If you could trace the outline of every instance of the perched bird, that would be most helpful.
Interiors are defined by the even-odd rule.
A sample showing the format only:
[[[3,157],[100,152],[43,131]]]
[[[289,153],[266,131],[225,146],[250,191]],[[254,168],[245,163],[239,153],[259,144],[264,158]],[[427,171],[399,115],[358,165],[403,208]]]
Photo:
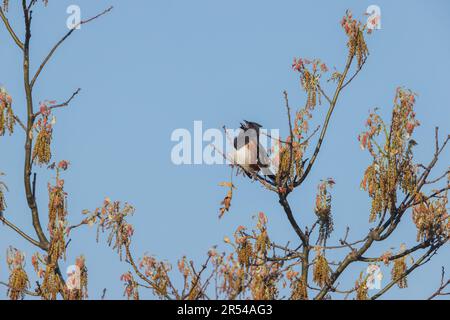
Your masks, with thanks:
[[[263,127],[257,123],[244,120],[240,127],[240,132],[233,142],[234,146],[233,162],[241,167],[249,178],[253,178],[260,172],[269,179],[275,180],[275,176],[270,169],[270,160],[265,149],[260,142],[260,129]]]

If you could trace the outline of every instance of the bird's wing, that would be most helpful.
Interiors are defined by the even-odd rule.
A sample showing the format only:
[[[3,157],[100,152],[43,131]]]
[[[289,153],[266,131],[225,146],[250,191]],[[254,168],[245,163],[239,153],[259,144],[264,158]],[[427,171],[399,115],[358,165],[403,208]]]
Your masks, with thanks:
[[[270,168],[272,163],[271,159],[270,159],[266,150],[260,143],[259,145],[259,151],[258,164],[263,174],[263,175],[267,176],[274,177],[274,174]]]
[[[248,151],[247,150],[248,156],[248,164],[251,165],[259,165],[258,156],[258,147],[259,145],[257,141],[253,139],[252,138],[246,146],[245,146]]]
[[[267,151],[260,143],[258,149],[259,153],[258,158],[258,164],[262,167],[267,167],[271,165],[271,160],[268,155]]]

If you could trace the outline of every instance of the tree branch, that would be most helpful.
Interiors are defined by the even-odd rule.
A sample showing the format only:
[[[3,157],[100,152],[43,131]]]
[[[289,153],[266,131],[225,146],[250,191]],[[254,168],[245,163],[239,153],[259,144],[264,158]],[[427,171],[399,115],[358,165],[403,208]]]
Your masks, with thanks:
[[[303,246],[308,246],[308,238],[298,225],[294,217],[288,201],[287,200],[285,196],[279,193],[279,202],[283,208],[287,216],[290,223],[294,230],[302,241]]]
[[[450,295],[450,292],[442,292],[446,287],[450,285],[450,279],[445,282],[445,269],[446,268],[442,267],[441,278],[440,287],[426,300],[431,300],[438,296]]]
[[[18,116],[14,115],[14,118],[17,123],[19,123],[20,127],[26,132],[27,130],[26,126],[23,123]]]
[[[345,84],[343,84],[341,89],[343,89],[348,85],[349,85],[352,80],[357,76],[362,69],[367,59],[367,55],[362,61],[361,65],[359,66],[358,67],[354,74],[353,74]]]
[[[331,117],[336,105],[338,98],[343,87],[343,83],[347,75],[353,60],[354,55],[350,55],[347,60],[346,66],[338,84],[333,98],[330,104],[330,106],[325,119],[324,125],[322,126],[322,130],[318,141],[313,155],[311,159],[308,164],[307,168],[299,180],[293,185],[296,187],[303,183],[303,182],[309,174],[316,160],[321,148],[324,139],[326,134],[327,130]]]
[[[151,288],[158,292],[166,298],[166,299],[171,300],[170,296],[165,292],[161,291],[159,287],[157,286],[151,281],[143,274],[140,271],[136,264],[132,256],[130,249],[130,245],[128,242],[125,246],[127,260],[130,264],[135,272],[139,277],[140,278],[151,286]]]
[[[33,88],[36,81],[39,76],[48,62],[59,47],[66,39],[70,37],[75,30],[82,25],[86,24],[110,12],[113,8],[112,6],[110,7],[99,14],[89,19],[81,21],[76,25],[58,41],[50,51],[44,60],[41,64],[33,78],[30,85]]]
[[[41,246],[41,244],[37,241],[32,238],[24,232],[18,227],[9,221],[4,217],[0,215],[0,221],[2,222],[16,232],[25,239],[34,245],[41,248],[45,250],[45,247]]]
[[[36,297],[41,296],[38,293],[29,291],[30,290],[24,290],[23,292],[28,295],[30,296],[34,296]],[[13,288],[7,283],[0,281],[0,285],[2,285],[12,290],[14,290],[14,288]]]
[[[17,36],[10,24],[4,13],[3,9],[0,6],[0,16],[2,20],[10,35],[19,48],[23,51],[24,49],[24,45]]]
[[[32,139],[29,133],[32,129],[34,124],[33,101],[32,89],[29,82],[30,76],[30,54],[29,56],[31,33],[31,15],[25,0],[23,0],[22,4],[25,22],[25,37],[23,57],[23,77],[27,108],[27,125],[25,146],[24,181],[25,191],[27,202],[32,214],[32,220],[33,226],[39,239],[41,249],[42,248],[48,248],[49,244],[48,240],[42,228],[40,221],[38,209],[35,197],[33,195],[31,180],[32,164],[31,158],[32,156]]]
[[[407,250],[406,250],[399,254],[388,257],[387,260],[390,261],[396,260],[403,257],[408,255],[420,249],[423,249],[428,247],[432,244],[429,241],[425,241],[421,243]],[[364,262],[378,262],[383,260],[380,257],[376,258],[371,258],[361,257],[357,260]]]
[[[80,93],[81,89],[82,88],[78,88],[72,95],[69,99],[64,102],[60,104],[50,106],[49,109],[51,110],[64,107],[67,107],[74,98]],[[39,111],[34,114],[34,116],[35,118],[41,114],[41,111]]]
[[[390,289],[397,283],[401,280],[407,276],[417,268],[428,262],[431,257],[436,251],[443,243],[441,243],[430,247],[430,249],[419,259],[409,268],[399,277],[393,280],[380,291],[378,293],[371,297],[371,300],[375,300],[382,296],[384,294]]]

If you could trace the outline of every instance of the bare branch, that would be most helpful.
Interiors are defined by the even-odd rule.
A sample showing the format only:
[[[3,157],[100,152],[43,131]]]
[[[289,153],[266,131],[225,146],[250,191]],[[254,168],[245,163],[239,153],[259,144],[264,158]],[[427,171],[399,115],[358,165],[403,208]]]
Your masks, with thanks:
[[[105,10],[101,13],[89,19],[81,21],[76,25],[64,36],[59,40],[51,50],[44,60],[41,64],[32,80],[30,84],[31,88],[33,88],[36,81],[39,76],[46,65],[58,48],[75,30],[82,25],[86,24],[110,12],[113,8],[112,6]]]
[[[27,128],[26,127],[23,123],[18,116],[14,115],[14,118],[15,120],[25,132],[27,132]]]
[[[291,209],[289,203],[284,195],[280,194],[279,195],[279,201],[285,212],[288,218],[288,219],[292,226],[294,230],[297,234],[301,240],[304,246],[308,247],[308,238],[298,225],[294,217]]]
[[[50,111],[51,110],[64,107],[67,107],[74,98],[80,93],[81,89],[82,88],[78,88],[72,95],[69,99],[64,102],[60,104],[49,106]],[[35,117],[39,116],[41,113],[41,111],[39,111],[35,113],[34,116]]]
[[[3,9],[0,6],[0,16],[3,21],[3,22],[9,33],[12,38],[21,50],[24,51],[24,45],[17,36],[10,24],[4,13]]]
[[[342,89],[343,89],[348,85],[349,85],[352,80],[357,76],[362,69],[367,59],[367,55],[362,61],[361,65],[359,66],[358,67],[354,74],[352,75],[346,83],[342,85]]]
[[[332,101],[329,97],[324,91],[319,84],[317,87],[322,96],[324,96],[330,105],[332,102]]]
[[[33,142],[29,133],[32,129],[34,120],[33,115],[33,98],[32,89],[30,85],[30,50],[31,28],[31,21],[32,19],[31,12],[27,6],[27,2],[24,0],[22,2],[22,7],[24,16],[25,30],[25,35],[23,55],[23,76],[26,101],[27,118],[25,143],[24,172],[24,180],[25,190],[28,206],[30,208],[32,217],[32,223],[39,240],[41,248],[49,248],[49,242],[42,228],[40,221],[39,212],[35,197],[33,196],[31,180],[32,166],[32,146]]]
[[[1,221],[6,225],[12,229],[20,235],[25,239],[34,245],[40,248],[45,250],[45,247],[42,246],[41,243],[40,243],[32,238],[24,232],[18,227],[16,226],[5,218],[4,216],[0,215],[0,221]]]
[[[441,275],[441,279],[440,286],[428,299],[429,300],[431,300],[438,296],[450,295],[450,292],[443,292],[443,291],[446,287],[450,285],[450,279],[448,279],[445,283],[445,269],[446,268],[442,267]]]
[[[447,171],[437,178],[433,180],[429,181],[426,181],[425,184],[433,184],[438,182],[447,176],[450,172],[450,170]]]
[[[423,249],[428,247],[432,244],[428,241],[425,241],[407,250],[404,250],[402,253],[388,257],[387,260],[390,261],[396,260],[403,257],[408,255],[420,249]],[[384,260],[380,257],[376,258],[371,258],[361,257],[357,260],[364,262],[378,262]]]

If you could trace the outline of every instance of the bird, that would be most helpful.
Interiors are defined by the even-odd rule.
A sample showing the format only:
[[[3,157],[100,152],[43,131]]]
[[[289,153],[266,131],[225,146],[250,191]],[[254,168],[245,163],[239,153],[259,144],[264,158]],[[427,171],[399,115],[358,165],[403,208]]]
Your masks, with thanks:
[[[255,122],[244,120],[244,122],[240,124],[240,132],[234,139],[233,144],[234,146],[233,163],[239,165],[243,170],[246,175],[250,178],[255,178],[260,171],[265,176],[273,181],[275,180],[275,176],[270,169],[270,160],[265,149],[260,142],[260,130],[263,126]]]

